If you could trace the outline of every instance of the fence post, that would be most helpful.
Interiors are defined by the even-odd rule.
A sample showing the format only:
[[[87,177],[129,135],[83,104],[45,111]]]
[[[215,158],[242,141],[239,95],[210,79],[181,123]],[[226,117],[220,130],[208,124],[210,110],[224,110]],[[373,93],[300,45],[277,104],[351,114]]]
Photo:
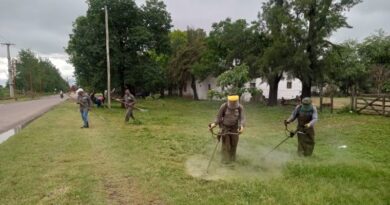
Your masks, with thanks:
[[[355,111],[356,109],[356,103],[355,105],[356,97],[355,86],[352,86],[351,89],[351,99],[350,110]]]
[[[354,105],[354,111],[357,111],[357,105],[358,95],[355,95],[355,98],[353,103]]]
[[[331,113],[333,113],[333,95],[332,93],[330,97],[331,97],[330,101],[331,99]]]
[[[320,112],[322,112],[323,106],[323,87],[321,84],[320,91]]]
[[[386,113],[386,96],[385,95],[381,96],[383,97],[382,100],[382,107],[383,105],[382,110],[383,108],[382,112],[385,117]]]

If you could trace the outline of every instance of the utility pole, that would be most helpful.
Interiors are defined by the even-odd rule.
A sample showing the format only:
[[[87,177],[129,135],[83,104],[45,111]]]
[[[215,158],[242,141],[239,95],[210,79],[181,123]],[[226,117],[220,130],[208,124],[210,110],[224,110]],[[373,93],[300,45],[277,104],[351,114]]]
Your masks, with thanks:
[[[10,51],[10,47],[11,45],[15,45],[16,44],[8,43],[1,43],[1,45],[6,45],[7,47],[7,52],[8,66],[9,78],[8,82],[9,80],[10,97],[13,98],[15,97],[14,92],[14,81],[12,68],[11,63]]]
[[[110,73],[110,63],[109,46],[109,37],[108,20],[108,13],[107,6],[106,4],[104,8],[105,10],[105,20],[106,38],[106,45],[107,63],[107,88],[108,108],[111,109],[111,90]]]
[[[12,78],[14,90],[16,87],[16,69],[17,61],[16,59],[12,59],[12,66],[11,64],[12,68],[12,74],[13,80]]]

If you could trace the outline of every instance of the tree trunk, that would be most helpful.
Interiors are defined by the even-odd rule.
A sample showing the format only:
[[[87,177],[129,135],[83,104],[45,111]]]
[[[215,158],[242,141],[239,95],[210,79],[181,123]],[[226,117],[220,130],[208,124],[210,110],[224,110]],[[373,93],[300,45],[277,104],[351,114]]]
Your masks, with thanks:
[[[272,78],[274,79],[269,79],[269,85],[270,87],[268,101],[267,106],[273,106],[277,105],[278,87],[279,82],[282,76],[283,75],[277,75]]]
[[[302,81],[302,90],[301,99],[303,99],[305,97],[311,97],[311,80],[309,80],[309,82]]]
[[[356,111],[355,110],[355,104],[356,88],[353,84],[351,87],[351,100],[350,104],[351,102],[350,110]]]
[[[193,91],[193,99],[195,100],[199,100],[196,87],[196,79],[194,75],[191,75],[191,87]]]
[[[323,108],[323,86],[324,85],[320,84],[320,112],[322,112]]]
[[[169,85],[168,90],[168,96],[173,96],[173,90],[172,85]]]
[[[305,75],[302,81],[302,87],[301,100],[305,97],[311,97],[312,73],[315,72],[317,64],[317,49],[316,51],[317,44],[316,40],[317,36],[316,19],[317,14],[316,5],[316,1],[315,1],[311,3],[310,8],[308,13],[309,23],[308,40],[308,44],[306,49],[310,63],[309,64],[310,72],[305,73],[304,75]]]
[[[166,89],[162,88],[160,90],[160,98],[164,98],[165,96],[165,90]]]
[[[183,97],[183,87],[184,87],[182,83],[179,87],[179,97]]]

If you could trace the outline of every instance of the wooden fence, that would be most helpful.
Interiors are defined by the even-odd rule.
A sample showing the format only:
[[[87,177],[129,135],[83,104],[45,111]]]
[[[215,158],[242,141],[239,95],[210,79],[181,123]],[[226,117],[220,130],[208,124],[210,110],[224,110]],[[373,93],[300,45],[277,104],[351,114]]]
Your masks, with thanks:
[[[366,95],[362,95],[356,96],[355,102],[355,106],[354,107],[357,113],[362,114],[372,114],[379,115],[390,116],[390,95],[380,94],[364,94]]]

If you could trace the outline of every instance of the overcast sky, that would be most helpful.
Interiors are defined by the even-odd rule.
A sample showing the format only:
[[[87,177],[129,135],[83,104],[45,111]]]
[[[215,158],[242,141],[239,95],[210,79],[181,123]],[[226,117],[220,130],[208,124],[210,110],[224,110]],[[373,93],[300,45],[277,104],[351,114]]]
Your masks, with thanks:
[[[85,14],[87,7],[85,0],[0,0],[0,42],[11,42],[17,44],[11,48],[11,56],[16,58],[17,52],[21,49],[25,49],[29,48],[42,57],[49,58],[60,70],[64,78],[73,79],[73,66],[67,63],[68,57],[64,51],[64,49],[67,45],[72,28],[72,24],[77,17]],[[184,29],[188,26],[196,28],[202,28],[209,31],[212,23],[222,20],[228,17],[235,19],[243,18],[249,21],[255,20],[264,0],[164,0],[171,15],[173,20],[173,24],[175,28]],[[390,18],[390,0],[363,0],[363,3],[356,6],[347,14],[349,24],[354,27],[351,29],[341,29],[330,38],[337,43],[348,39],[356,39],[360,41],[380,28],[384,29],[388,33],[390,30],[390,25],[388,22]],[[6,54],[6,46],[0,46],[0,84],[4,84],[8,77]],[[142,5],[145,0],[136,0],[137,4]]]

